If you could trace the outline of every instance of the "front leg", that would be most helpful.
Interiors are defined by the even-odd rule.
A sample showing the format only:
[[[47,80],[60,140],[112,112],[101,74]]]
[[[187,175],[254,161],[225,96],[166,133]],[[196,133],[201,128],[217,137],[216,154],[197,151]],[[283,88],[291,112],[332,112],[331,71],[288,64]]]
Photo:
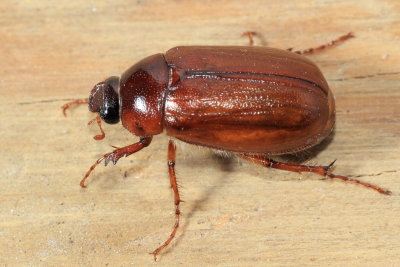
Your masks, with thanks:
[[[115,166],[116,162],[122,157],[126,157],[136,152],[137,152],[150,144],[152,140],[152,136],[149,137],[141,137],[139,142],[121,148],[117,148],[113,151],[109,153],[105,154],[94,163],[90,168],[81,181],[80,184],[81,187],[84,188],[86,187],[85,182],[88,177],[98,164],[105,160],[105,167],[111,160]]]

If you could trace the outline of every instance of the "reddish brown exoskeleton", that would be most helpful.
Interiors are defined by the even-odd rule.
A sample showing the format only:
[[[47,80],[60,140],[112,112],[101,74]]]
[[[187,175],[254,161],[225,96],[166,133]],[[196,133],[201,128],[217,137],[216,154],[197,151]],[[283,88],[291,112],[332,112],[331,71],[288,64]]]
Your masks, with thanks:
[[[120,119],[125,128],[140,138],[139,142],[115,150],[106,154],[94,163],[81,181],[81,186],[85,188],[85,182],[94,168],[104,159],[106,165],[111,161],[115,164],[122,157],[128,156],[142,149],[151,143],[153,136],[165,131],[168,135],[191,144],[232,152],[239,157],[267,167],[296,172],[311,172],[328,177],[359,184],[385,194],[390,194],[389,190],[358,180],[333,174],[329,171],[333,163],[326,166],[313,166],[276,162],[268,157],[304,150],[317,144],[332,132],[335,119],[335,108],[334,99],[326,81],[318,67],[312,62],[299,54],[305,54],[320,50],[352,37],[350,33],[318,48],[295,51],[288,51],[265,47],[243,46],[193,46],[172,48],[164,54],[156,54],[148,57],[135,64],[122,74],[121,78],[112,77],[98,84],[92,89],[89,99],[74,101],[63,106],[63,111],[75,104],[88,103],[90,111],[100,113],[94,120],[100,125],[100,118],[109,123],[117,123]],[[176,147],[171,139],[168,146],[168,166],[171,186],[174,192],[175,214],[175,224],[169,238],[158,248],[152,252],[155,258],[173,239],[179,226],[179,205],[181,201],[175,174],[175,161]],[[246,32],[252,45],[254,32]],[[104,131],[95,139],[103,139]]]

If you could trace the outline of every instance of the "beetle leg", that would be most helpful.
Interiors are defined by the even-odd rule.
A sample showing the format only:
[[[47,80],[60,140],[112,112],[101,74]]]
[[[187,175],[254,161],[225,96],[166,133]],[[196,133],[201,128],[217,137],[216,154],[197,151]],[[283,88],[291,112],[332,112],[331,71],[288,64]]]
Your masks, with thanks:
[[[149,137],[141,137],[139,142],[121,148],[117,148],[113,151],[109,153],[105,154],[94,163],[87,172],[82,180],[81,179],[80,185],[82,188],[86,188],[85,182],[91,173],[99,163],[101,163],[104,159],[106,167],[111,160],[115,166],[118,160],[122,157],[126,157],[136,152],[137,152],[150,144],[152,139],[152,136]]]
[[[293,48],[286,49],[289,51],[292,51],[297,54],[302,54],[302,55],[306,54],[310,54],[323,50],[327,48],[335,45],[346,40],[354,37],[353,33],[351,32],[350,32],[345,35],[343,35],[338,38],[320,46],[312,48],[310,48],[302,50],[293,51]]]
[[[266,167],[274,168],[289,171],[302,173],[300,172],[309,172],[318,174],[322,176],[328,177],[334,179],[339,179],[343,181],[359,184],[365,187],[370,188],[382,194],[389,195],[391,194],[391,191],[387,190],[375,185],[371,184],[355,179],[343,176],[333,174],[329,172],[330,168],[333,166],[333,162],[327,166],[310,166],[298,164],[285,163],[277,162],[273,160],[269,159],[265,155],[253,154],[242,153],[237,155],[245,159]]]
[[[169,141],[168,150],[168,167],[170,179],[170,184],[174,194],[175,214],[175,223],[168,239],[159,247],[152,252],[155,262],[157,258],[157,256],[160,252],[161,251],[168,246],[175,236],[178,228],[179,226],[180,215],[180,211],[179,206],[180,202],[183,202],[180,198],[176,177],[175,169],[176,147],[173,141],[171,140]]]
[[[69,102],[65,104],[61,107],[62,109],[63,115],[66,116],[66,110],[75,105],[87,104],[88,102],[88,98],[83,98],[85,99],[79,99]],[[90,125],[95,121],[96,121],[101,132],[101,134],[93,137],[96,140],[100,140],[104,139],[105,135],[105,134],[101,126],[101,120],[99,114],[97,117],[88,122],[88,125]]]
[[[254,31],[247,31],[243,33],[242,36],[247,36],[249,39],[249,46],[253,46],[254,45],[254,41],[253,36],[257,35],[258,34]]]
[[[88,122],[88,125],[90,125],[95,121],[96,121],[101,132],[102,133],[93,137],[93,138],[98,141],[104,139],[105,137],[105,133],[103,129],[102,130],[101,121],[100,115],[97,115],[95,118]]]
[[[83,104],[87,104],[88,102],[88,98],[83,98],[85,99],[78,99],[67,103],[62,106],[62,110],[65,117],[66,115],[66,110],[70,108],[71,106]]]

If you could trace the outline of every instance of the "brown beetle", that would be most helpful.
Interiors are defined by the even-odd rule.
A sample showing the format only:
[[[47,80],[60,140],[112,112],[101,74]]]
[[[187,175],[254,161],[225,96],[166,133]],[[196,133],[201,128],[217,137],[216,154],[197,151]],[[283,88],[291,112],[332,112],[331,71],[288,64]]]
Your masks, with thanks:
[[[168,135],[191,144],[232,152],[238,156],[267,167],[297,172],[310,172],[359,184],[373,189],[383,194],[391,194],[388,190],[357,180],[333,174],[328,171],[334,163],[327,166],[310,166],[272,161],[269,156],[300,151],[319,143],[332,131],[335,119],[335,110],[334,99],[326,81],[318,67],[312,62],[299,54],[311,53],[352,37],[350,33],[325,45],[312,49],[294,52],[265,47],[203,46],[175,47],[163,54],[155,54],[144,59],[134,65],[122,74],[121,78],[112,77],[98,84],[92,89],[89,99],[74,101],[63,106],[64,111],[74,104],[88,103],[90,111],[100,113],[94,120],[100,125],[100,118],[108,123],[117,123],[120,119],[124,127],[140,138],[139,142],[115,150],[98,159],[91,167],[81,182],[81,186],[85,188],[85,181],[95,167],[105,159],[105,166],[111,161],[115,164],[121,157],[128,156],[149,145],[153,136],[165,131]],[[180,198],[174,169],[176,148],[171,139],[168,148],[168,164],[171,186],[174,192],[175,210],[175,224],[169,238],[158,248],[152,252],[154,257],[172,241],[179,226],[179,211]],[[104,133],[100,126],[102,133],[94,138],[98,140],[104,138]],[[246,32],[252,45],[252,32]]]

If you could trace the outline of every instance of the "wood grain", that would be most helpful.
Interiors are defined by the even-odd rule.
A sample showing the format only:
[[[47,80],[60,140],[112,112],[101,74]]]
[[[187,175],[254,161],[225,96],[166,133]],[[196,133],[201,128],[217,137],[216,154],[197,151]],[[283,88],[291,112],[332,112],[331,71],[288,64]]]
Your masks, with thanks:
[[[0,262],[5,266],[148,266],[205,266],[400,266],[400,153],[400,2],[395,0],[341,1],[161,1],[73,1],[6,1],[0,1],[0,102],[0,129],[2,158],[0,166]],[[248,41],[239,36],[246,30],[255,30],[263,35],[255,44],[283,48],[306,48],[320,44],[352,30],[357,37],[332,49],[310,56],[322,69],[336,97],[337,122],[334,136],[308,159],[311,164],[326,164],[338,158],[335,173],[355,176],[393,191],[393,196],[385,196],[361,187],[334,181],[321,181],[319,177],[266,169],[237,160],[223,161],[194,147],[178,147],[177,170],[184,201],[182,226],[172,247],[160,257],[160,263],[154,263],[149,253],[167,238],[173,223],[173,203],[168,181],[166,162],[167,136],[157,136],[148,148],[119,162],[117,166],[99,167],[92,176],[86,191],[77,186],[82,176],[95,159],[111,149],[110,145],[123,146],[138,140],[120,126],[105,126],[107,138],[99,143],[91,139],[98,129],[84,125],[94,116],[84,108],[72,109],[67,118],[62,117],[60,106],[70,99],[86,97],[94,84],[111,75],[118,75],[135,62],[146,56],[180,45],[244,45]]]

